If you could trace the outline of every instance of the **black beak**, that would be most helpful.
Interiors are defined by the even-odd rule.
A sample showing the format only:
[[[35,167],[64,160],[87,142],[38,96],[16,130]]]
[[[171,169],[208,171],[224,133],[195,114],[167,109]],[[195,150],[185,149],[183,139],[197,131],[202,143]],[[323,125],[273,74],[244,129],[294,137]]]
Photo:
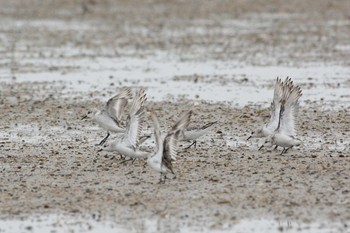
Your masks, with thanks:
[[[80,119],[83,120],[88,117],[87,116],[87,115],[85,115]]]
[[[245,140],[249,140],[252,136],[250,136]]]
[[[258,150],[258,151],[262,149],[264,146],[263,144]]]

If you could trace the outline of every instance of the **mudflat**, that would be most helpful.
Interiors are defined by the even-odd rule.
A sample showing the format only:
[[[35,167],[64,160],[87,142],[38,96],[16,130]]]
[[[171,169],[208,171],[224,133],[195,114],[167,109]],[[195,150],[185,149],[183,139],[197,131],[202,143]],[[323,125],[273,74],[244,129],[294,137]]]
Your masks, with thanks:
[[[349,3],[345,1],[298,1],[288,4],[277,1],[223,1],[217,4],[199,1],[178,2],[90,1],[49,1],[42,3],[27,1],[0,1],[4,50],[1,57],[0,90],[0,215],[1,219],[17,219],[55,214],[68,215],[74,217],[89,216],[96,221],[106,220],[115,222],[128,229],[142,230],[144,219],[157,219],[161,231],[177,232],[184,226],[207,229],[228,229],[244,219],[272,218],[283,221],[295,221],[307,224],[317,222],[320,229],[335,221],[340,232],[349,232],[350,214],[350,155],[349,145],[350,131],[349,82],[343,73],[334,80],[332,75],[319,79],[307,76],[293,81],[302,87],[304,93],[297,120],[297,133],[303,143],[280,156],[281,149],[265,148],[258,150],[261,140],[256,139],[246,140],[251,133],[267,121],[269,114],[268,105],[273,92],[274,76],[261,87],[268,92],[269,98],[259,103],[236,104],[234,97],[231,101],[210,101],[197,96],[172,94],[169,98],[158,98],[152,82],[141,77],[154,71],[146,69],[137,74],[139,81],[111,69],[107,72],[117,75],[102,78],[109,81],[105,87],[85,85],[93,75],[97,81],[100,73],[106,74],[104,63],[110,60],[145,59],[150,64],[161,58],[156,55],[165,52],[167,58],[174,56],[187,63],[201,62],[204,68],[208,60],[217,62],[242,61],[250,65],[266,67],[287,66],[303,68],[315,63],[348,68]],[[103,107],[107,99],[124,86],[130,86],[133,90],[144,87],[150,98],[146,104],[147,116],[143,126],[143,134],[152,134],[153,130],[149,113],[156,113],[164,132],[188,109],[193,109],[192,125],[199,126],[211,121],[217,121],[210,133],[198,139],[196,148],[185,149],[191,142],[180,142],[177,159],[173,164],[177,179],[167,179],[166,184],[158,184],[159,174],[153,172],[142,159],[124,163],[117,153],[99,152],[97,144],[106,134],[91,121],[80,119],[87,111]],[[222,75],[178,75],[174,71],[170,80],[156,79],[161,88],[185,82],[204,96],[208,95],[211,85],[244,87],[257,81],[247,73],[234,77]],[[314,99],[315,91],[319,85],[326,90],[324,98]],[[153,136],[140,150],[155,151]],[[82,76],[78,83],[69,79],[76,75]],[[340,92],[339,99],[327,99]],[[124,69],[131,70],[138,68],[133,64]],[[209,88],[201,92],[201,85]],[[121,135],[112,135],[110,141]]]

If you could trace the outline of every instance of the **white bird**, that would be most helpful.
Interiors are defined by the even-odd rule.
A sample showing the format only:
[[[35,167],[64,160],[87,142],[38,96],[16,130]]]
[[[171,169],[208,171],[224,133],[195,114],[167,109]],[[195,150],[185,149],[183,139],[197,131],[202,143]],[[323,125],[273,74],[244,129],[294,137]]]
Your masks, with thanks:
[[[299,86],[294,87],[290,87],[288,91],[287,89],[284,93],[281,101],[281,105],[279,117],[278,125],[274,133],[266,138],[265,145],[269,145],[270,144],[283,147],[281,154],[285,153],[290,148],[297,145],[301,145],[301,141],[296,138],[295,119],[297,116],[299,105],[299,100],[302,95],[302,92]],[[264,145],[264,144],[258,149],[260,150]]]
[[[292,81],[288,76],[284,82],[281,81],[281,79],[277,78],[274,89],[274,93],[270,108],[270,117],[269,121],[256,131],[253,131],[249,137],[246,139],[248,140],[251,138],[259,138],[266,137],[272,134],[277,127],[278,125],[279,120],[280,108],[281,104],[280,103],[283,95],[283,91],[288,88],[287,87],[292,85]]]
[[[141,126],[140,122],[143,120],[144,112],[144,104],[147,98],[144,90],[140,88],[137,92],[133,100],[129,115],[128,116],[126,130],[122,138],[118,140],[111,142],[107,142],[101,150],[110,151],[115,151],[122,155],[135,159],[138,158],[146,158],[150,152],[144,152],[137,150],[138,146],[151,136],[144,136],[140,139]]]
[[[157,118],[153,113],[152,116],[154,128],[155,139],[157,148],[156,152],[148,156],[147,162],[152,169],[160,173],[160,183],[165,183],[167,173],[170,172],[174,175],[174,179],[176,176],[173,170],[172,163],[172,158],[176,158],[177,143],[181,132],[183,130],[187,127],[190,121],[190,118],[193,112],[190,110],[183,115],[180,119],[168,132],[165,137],[161,136],[159,123]]]
[[[121,124],[121,117],[124,110],[126,106],[131,95],[131,92],[129,88],[123,88],[120,93],[109,99],[106,104],[105,109],[94,112],[90,111],[82,118],[82,120],[88,117],[92,117],[93,119],[99,126],[107,131],[107,136],[97,145],[103,145],[106,141],[110,135],[110,132],[121,133],[125,132],[125,128]]]
[[[182,132],[182,141],[192,141],[192,144],[187,147],[186,149],[188,149],[194,145],[195,149],[196,147],[197,139],[202,136],[206,134],[210,130],[211,126],[212,126],[218,122],[215,122],[217,121],[208,123],[201,127],[188,127],[183,131]]]

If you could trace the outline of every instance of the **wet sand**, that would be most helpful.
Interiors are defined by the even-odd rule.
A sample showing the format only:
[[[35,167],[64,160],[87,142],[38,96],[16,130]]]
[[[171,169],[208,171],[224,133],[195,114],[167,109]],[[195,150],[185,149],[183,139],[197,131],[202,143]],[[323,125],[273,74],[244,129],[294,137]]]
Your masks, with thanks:
[[[350,108],[327,100],[311,101],[306,96],[303,100],[298,119],[298,135],[305,142],[282,155],[270,147],[258,151],[261,140],[245,141],[251,132],[268,119],[269,113],[265,106],[250,104],[238,106],[233,102],[213,102],[177,96],[168,100],[151,100],[147,102],[147,113],[154,112],[159,118],[164,132],[187,109],[194,108],[193,125],[199,125],[212,121],[218,121],[211,133],[199,139],[196,148],[185,150],[188,142],[180,142],[179,158],[173,165],[178,178],[158,185],[159,176],[140,160],[130,163],[122,163],[119,154],[97,152],[99,148],[95,146],[106,134],[91,121],[81,121],[81,117],[89,110],[103,107],[105,100],[126,83],[134,89],[141,87],[137,82],[129,83],[116,77],[113,85],[101,91],[97,88],[82,92],[70,90],[70,82],[50,80],[50,73],[70,75],[88,72],[79,66],[80,62],[92,63],[99,58],[142,58],[161,51],[185,61],[217,61],[244,60],[247,64],[263,66],[289,65],[302,67],[313,63],[337,65],[347,67],[349,63],[346,40],[349,33],[349,2],[317,1],[299,1],[285,5],[279,2],[254,1],[254,4],[243,1],[214,3],[193,1],[176,3],[170,2],[139,3],[130,1],[91,3],[84,5],[77,1],[63,1],[51,10],[53,2],[27,4],[16,1],[1,1],[3,16],[2,32],[5,46],[1,60],[0,113],[1,130],[0,137],[0,219],[16,219],[35,215],[42,216],[58,213],[74,217],[89,216],[95,221],[110,220],[128,229],[135,228],[142,232],[142,220],[158,218],[160,231],[177,232],[185,226],[209,229],[228,229],[244,219],[267,218],[306,223],[321,222],[321,228],[336,221],[339,233],[349,231],[350,215],[349,189],[350,166],[349,146],[350,130]],[[174,83],[185,79],[194,85],[206,81],[204,76],[178,77],[174,74]],[[22,75],[48,73],[47,81],[20,80]],[[330,84],[335,93],[340,88],[348,88],[350,84],[345,77]],[[143,133],[152,133],[150,115],[146,116]],[[153,137],[142,150],[154,151]],[[301,83],[303,89],[312,88],[312,79]],[[232,81],[230,77],[223,77],[221,86],[226,86],[225,78]],[[235,27],[234,33],[225,31],[231,27]],[[151,86],[145,86],[152,97]],[[243,75],[242,82],[234,84],[245,86]],[[237,20],[227,25],[230,18]],[[87,70],[97,74],[100,70]],[[345,103],[349,95],[343,95]],[[264,22],[272,25],[267,29]]]

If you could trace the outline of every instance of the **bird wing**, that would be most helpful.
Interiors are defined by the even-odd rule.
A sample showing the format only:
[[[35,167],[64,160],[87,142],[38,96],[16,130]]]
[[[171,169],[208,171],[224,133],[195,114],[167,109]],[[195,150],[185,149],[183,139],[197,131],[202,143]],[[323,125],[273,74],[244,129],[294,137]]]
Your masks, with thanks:
[[[170,131],[167,135],[164,140],[163,149],[162,165],[166,167],[168,169],[173,173],[172,164],[172,158],[176,158],[176,152],[178,144],[178,138],[181,131],[179,129],[175,131]]]
[[[176,122],[170,130],[169,132],[174,131],[176,131],[178,129],[183,130],[187,128],[188,128],[190,121],[190,119],[192,115],[192,110],[189,111],[183,114],[181,118]]]
[[[129,97],[130,99],[131,92],[130,88],[123,88],[120,93],[111,98],[107,101],[106,107],[106,111],[109,115],[109,116],[115,120],[115,121],[120,122],[121,118],[121,114],[122,114],[127,104]]]
[[[276,81],[274,91],[273,101],[271,102],[270,111],[270,118],[267,124],[266,123],[266,127],[272,130],[275,130],[277,127],[279,119],[280,107],[281,104],[280,103],[282,97],[283,91],[283,84],[281,80],[282,79],[277,78]]]
[[[295,86],[291,90],[287,92],[284,100],[282,100],[281,107],[279,124],[278,129],[279,132],[286,135],[293,137],[297,136],[296,135],[295,119],[296,119],[299,106],[299,100],[302,95],[302,94],[301,90],[299,86]]]
[[[191,116],[192,114],[192,109],[184,114],[183,115],[179,120],[179,121],[175,123],[166,136],[164,140],[163,149],[163,160],[167,161],[170,157],[170,161],[172,159],[176,159],[176,156],[177,144],[179,136],[183,131],[189,125]]]
[[[131,116],[129,115],[127,120],[126,131],[123,138],[124,143],[131,147],[136,148],[138,144],[139,137],[141,132],[142,125],[139,123],[142,121],[144,114],[143,108],[140,108],[135,114]]]
[[[126,130],[124,138],[124,142],[133,147],[134,148],[136,148],[138,144],[139,137],[141,132],[142,125],[139,123],[142,121],[144,114],[144,104],[147,98],[146,97],[145,90],[142,89],[138,90],[133,100],[129,115],[128,116]]]

